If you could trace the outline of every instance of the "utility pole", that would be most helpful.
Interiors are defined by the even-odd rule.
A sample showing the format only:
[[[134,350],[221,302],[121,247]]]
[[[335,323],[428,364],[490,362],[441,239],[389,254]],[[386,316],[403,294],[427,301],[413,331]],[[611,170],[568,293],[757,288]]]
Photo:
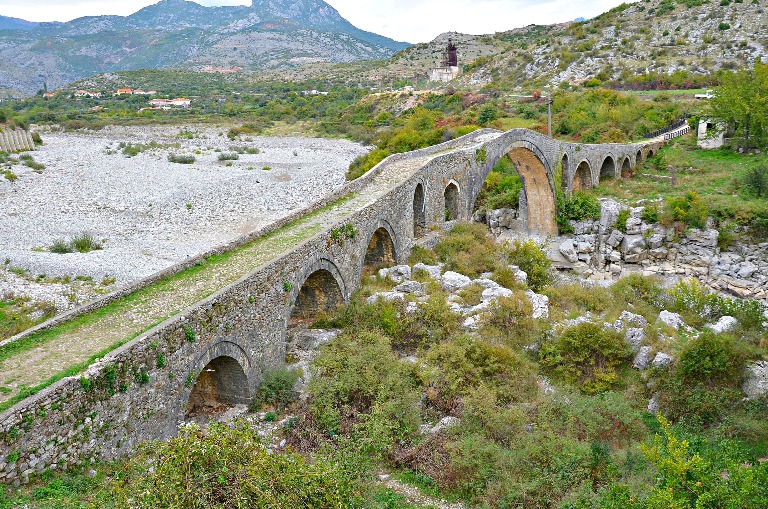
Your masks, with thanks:
[[[550,97],[548,97],[548,133],[549,137],[553,137],[552,124],[552,111],[553,99],[550,95]]]

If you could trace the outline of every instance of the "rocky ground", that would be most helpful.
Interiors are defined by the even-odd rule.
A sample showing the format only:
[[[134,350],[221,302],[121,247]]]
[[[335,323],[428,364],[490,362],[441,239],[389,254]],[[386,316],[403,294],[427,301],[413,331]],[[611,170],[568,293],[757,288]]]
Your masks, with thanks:
[[[344,174],[351,160],[367,150],[361,145],[343,140],[256,137],[231,140],[226,136],[226,128],[190,126],[172,127],[113,127],[86,133],[42,132],[45,144],[31,155],[46,168],[36,171],[20,164],[13,166],[17,181],[0,180],[0,294],[12,293],[55,303],[59,312],[99,294],[145,277],[186,258],[253,231],[306,206],[343,185]],[[69,241],[85,232],[91,234],[104,249],[83,253],[55,254],[48,250],[56,240]],[[129,158],[123,152],[124,144],[147,145],[156,144]],[[195,156],[194,164],[169,163],[168,154]],[[238,148],[238,160],[220,161],[219,156]]]

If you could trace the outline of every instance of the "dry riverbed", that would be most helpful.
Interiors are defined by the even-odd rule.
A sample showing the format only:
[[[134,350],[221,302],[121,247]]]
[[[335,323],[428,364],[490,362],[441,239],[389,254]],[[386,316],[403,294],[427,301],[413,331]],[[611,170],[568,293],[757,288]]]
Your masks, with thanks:
[[[36,171],[19,163],[11,168],[18,178],[14,183],[0,176],[0,295],[29,296],[33,302],[54,302],[58,313],[121,286],[143,278],[184,259],[248,233],[304,207],[342,186],[349,163],[367,150],[359,144],[343,140],[300,138],[241,137],[233,141],[226,137],[226,128],[189,126],[165,127],[113,127],[86,133],[42,132],[45,145],[30,154],[46,168]],[[48,250],[58,239],[68,242],[86,232],[103,248],[85,253],[56,254]],[[169,154],[195,156],[194,164],[171,163],[168,159]],[[140,146],[139,153],[130,157],[123,153],[125,146]],[[236,160],[219,160],[221,154],[239,153]]]

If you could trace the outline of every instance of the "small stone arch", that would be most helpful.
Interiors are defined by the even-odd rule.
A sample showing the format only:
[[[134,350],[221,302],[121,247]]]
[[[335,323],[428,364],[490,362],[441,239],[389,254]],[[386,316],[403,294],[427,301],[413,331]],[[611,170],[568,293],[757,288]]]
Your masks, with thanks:
[[[346,302],[346,286],[339,270],[330,260],[322,259],[305,272],[309,274],[299,286],[291,290],[291,300],[289,324],[294,325],[312,320],[322,313],[330,314]]]
[[[426,202],[424,185],[421,183],[417,183],[413,196],[413,234],[415,238],[422,237],[426,232]]]
[[[622,164],[621,170],[621,174],[622,178],[626,178],[631,176],[631,171],[632,167],[630,157],[626,156]]]
[[[647,154],[647,158],[651,158],[655,156],[655,152],[653,148],[650,148]]]
[[[223,341],[214,345],[205,351],[195,363],[195,369],[192,373],[195,377],[195,382],[189,395],[186,407],[185,418],[198,414],[214,414],[224,412],[227,408],[240,404],[250,404],[254,387],[252,376],[252,366],[247,354],[239,345],[229,341]]]
[[[564,153],[561,162],[561,188],[563,193],[567,192],[570,173],[569,163],[569,159],[567,153]]]
[[[446,221],[448,221],[460,219],[460,193],[458,185],[452,180],[446,187],[444,191],[444,217]]]
[[[579,164],[574,174],[572,185],[572,191],[584,191],[592,188],[592,171],[588,161],[584,160],[579,163]]]
[[[635,166],[639,166],[642,163],[643,159],[642,150],[638,150],[636,155]]]
[[[395,264],[397,259],[397,252],[391,227],[386,223],[377,228],[373,233],[370,238],[364,258],[363,266],[363,270],[372,271],[385,266],[391,266]]]
[[[615,159],[610,155],[605,157],[601,166],[599,176],[600,180],[607,179],[615,178],[617,173],[617,169]]]

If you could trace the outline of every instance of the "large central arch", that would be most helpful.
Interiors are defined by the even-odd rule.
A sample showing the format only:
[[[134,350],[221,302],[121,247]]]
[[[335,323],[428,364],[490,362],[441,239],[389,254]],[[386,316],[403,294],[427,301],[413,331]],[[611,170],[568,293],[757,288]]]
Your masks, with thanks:
[[[523,184],[523,192],[527,209],[527,225],[529,231],[545,235],[557,235],[557,226],[555,220],[556,209],[555,204],[555,196],[548,169],[542,159],[530,149],[525,147],[512,147],[507,154],[515,166]]]

